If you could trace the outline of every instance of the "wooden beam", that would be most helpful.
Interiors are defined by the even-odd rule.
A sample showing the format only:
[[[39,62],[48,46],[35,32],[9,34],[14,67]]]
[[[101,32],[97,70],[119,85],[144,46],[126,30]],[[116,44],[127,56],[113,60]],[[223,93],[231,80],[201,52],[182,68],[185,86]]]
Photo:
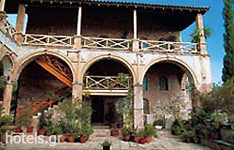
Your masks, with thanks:
[[[68,87],[72,88],[72,81],[71,81],[65,77],[61,74],[46,63],[42,61],[38,60],[35,60],[37,64],[38,64],[46,70],[57,78],[62,82],[68,86]]]
[[[4,11],[5,7],[5,0],[1,0],[0,5],[0,11]]]
[[[25,12],[25,8],[24,4],[19,4],[18,9],[17,19],[16,24],[16,30],[17,32],[22,33],[23,32],[24,22]]]
[[[78,13],[77,26],[77,35],[80,36],[81,34],[81,28],[82,14],[82,8],[80,5],[78,8]]]
[[[137,39],[137,11],[136,8],[133,12],[133,21],[134,35],[134,39]]]

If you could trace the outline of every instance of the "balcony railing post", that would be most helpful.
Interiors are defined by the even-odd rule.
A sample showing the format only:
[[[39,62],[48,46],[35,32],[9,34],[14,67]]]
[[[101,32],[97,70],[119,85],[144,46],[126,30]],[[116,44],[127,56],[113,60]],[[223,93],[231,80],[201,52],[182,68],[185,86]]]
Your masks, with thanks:
[[[23,4],[19,4],[18,9],[17,19],[16,24],[16,28],[17,34],[16,32],[15,38],[16,42],[20,44],[23,42],[23,34],[22,34],[24,26],[25,9],[25,5]]]
[[[132,44],[132,51],[139,51],[139,40],[135,39],[133,39]]]
[[[74,38],[74,46],[72,47],[77,48],[82,48],[82,42],[81,44],[82,38],[83,37],[79,35],[75,35]]]

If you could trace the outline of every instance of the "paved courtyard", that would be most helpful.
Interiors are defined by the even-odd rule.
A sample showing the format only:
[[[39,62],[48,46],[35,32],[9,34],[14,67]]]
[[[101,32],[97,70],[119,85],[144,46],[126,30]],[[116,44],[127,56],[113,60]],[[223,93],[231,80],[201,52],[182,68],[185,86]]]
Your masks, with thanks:
[[[107,140],[112,141],[112,150],[211,150],[209,148],[195,144],[189,143],[183,143],[178,137],[172,136],[169,134],[165,132],[158,132],[159,139],[154,139],[153,142],[144,145],[131,142],[125,142],[116,137],[107,137],[109,138],[103,137],[96,137],[95,139],[87,141],[87,142],[83,144],[79,143],[63,143],[57,144],[53,147],[48,145],[42,145],[36,144],[38,145],[32,144],[13,144],[7,145],[6,150],[100,150],[102,149],[101,144],[103,141],[107,139]]]

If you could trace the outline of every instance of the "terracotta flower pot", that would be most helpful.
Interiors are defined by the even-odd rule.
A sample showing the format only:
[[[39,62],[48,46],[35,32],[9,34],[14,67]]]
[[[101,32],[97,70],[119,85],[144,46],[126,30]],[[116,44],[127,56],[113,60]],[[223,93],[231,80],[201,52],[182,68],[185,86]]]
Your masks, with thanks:
[[[134,141],[135,143],[139,143],[141,138],[139,137],[141,136],[134,136]]]
[[[210,136],[211,139],[219,139],[219,137],[218,133],[211,133]]]
[[[15,132],[18,133],[22,132],[22,129],[19,127],[15,129]]]
[[[124,140],[127,141],[129,141],[131,136],[130,135],[126,135],[125,137],[124,135]]]
[[[141,138],[140,141],[141,144],[145,144],[147,142],[146,138]]]
[[[119,130],[111,130],[111,135],[114,136],[118,136],[119,134]]]
[[[152,141],[154,137],[152,136],[147,136],[146,139],[147,143],[153,142]]]
[[[33,127],[28,127],[27,129],[27,133],[32,133],[33,131]]]
[[[86,142],[86,138],[84,136],[80,136],[80,141],[81,143],[85,143]]]
[[[45,129],[39,129],[38,131],[38,135],[45,135]]]
[[[68,135],[67,138],[68,142],[74,142],[75,141],[75,137],[72,135]]]
[[[65,142],[66,138],[65,134],[64,136],[63,134],[60,138],[61,143],[62,142]]]

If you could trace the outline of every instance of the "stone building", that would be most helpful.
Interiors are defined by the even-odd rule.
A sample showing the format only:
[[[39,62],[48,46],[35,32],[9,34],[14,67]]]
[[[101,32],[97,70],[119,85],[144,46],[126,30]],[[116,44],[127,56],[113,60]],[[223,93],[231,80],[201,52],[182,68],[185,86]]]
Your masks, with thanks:
[[[198,104],[191,100],[190,94],[186,92],[186,88],[189,84],[191,90],[196,89],[202,92],[211,91],[211,73],[210,58],[206,50],[206,44],[203,29],[203,15],[209,8],[203,7],[163,5],[128,2],[114,2],[90,0],[5,0],[1,0],[0,37],[0,44],[1,74],[7,81],[3,97],[3,104],[6,114],[10,113],[13,85],[18,82],[18,89],[16,93],[15,111],[19,111],[28,106],[36,107],[35,105],[47,101],[43,98],[49,90],[59,95],[70,95],[83,101],[82,95],[89,92],[93,110],[92,123],[105,123],[108,112],[115,102],[127,95],[129,87],[133,88],[133,109],[134,127],[142,128],[145,114],[153,114],[159,107],[163,111],[169,108],[174,105],[180,105],[180,113],[186,113]],[[200,43],[182,42],[181,32],[189,26],[195,21],[201,36]],[[15,28],[7,21],[6,14],[17,14],[16,26]],[[121,73],[127,75],[124,85],[117,78]],[[53,100],[47,103],[54,104]],[[48,108],[49,104],[42,107]],[[27,23],[25,19],[27,14]],[[26,31],[23,33],[24,27]]]

